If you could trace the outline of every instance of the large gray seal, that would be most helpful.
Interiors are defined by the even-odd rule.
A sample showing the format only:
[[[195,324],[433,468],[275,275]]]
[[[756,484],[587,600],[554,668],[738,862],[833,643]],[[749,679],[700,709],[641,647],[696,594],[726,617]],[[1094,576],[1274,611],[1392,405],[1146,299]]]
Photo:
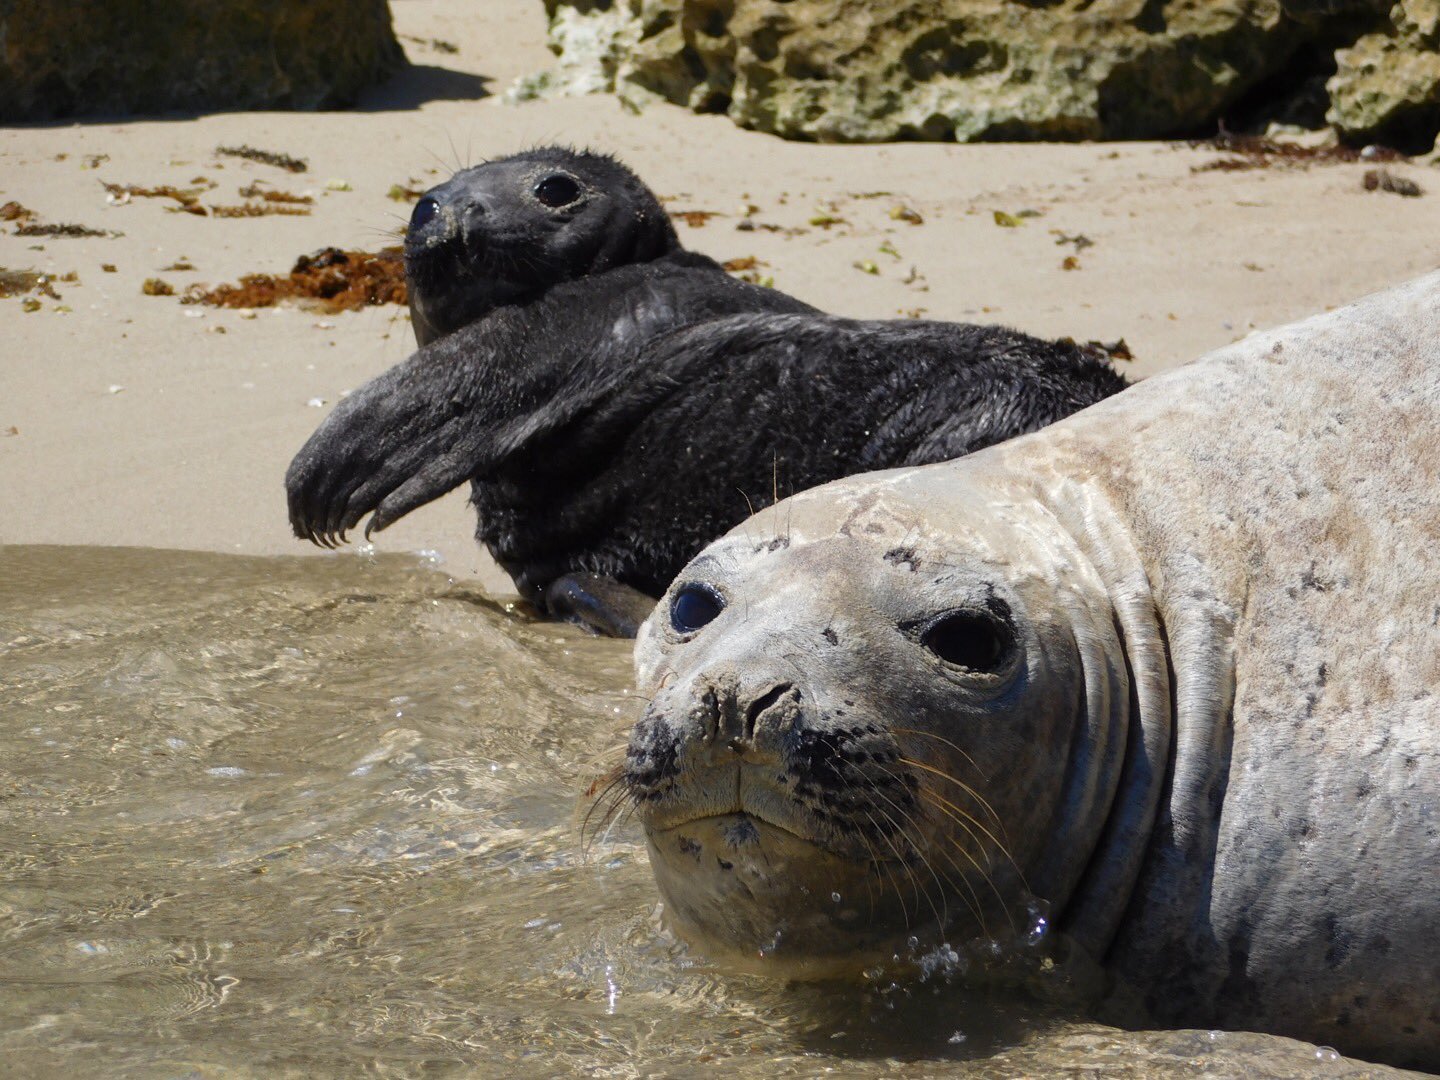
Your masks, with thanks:
[[[1440,1068],[1440,273],[1339,310],[1251,338],[1137,386],[1043,431],[951,463],[858,476],[800,494],[739,526],[688,564],[642,629],[637,649],[639,688],[653,701],[632,734],[622,780],[643,822],[670,926],[705,952],[779,975],[856,972],[913,935],[921,945],[986,938],[1044,908],[1056,942],[1091,956],[1160,1023],[1254,1029],[1303,1038],[1395,1064]]]

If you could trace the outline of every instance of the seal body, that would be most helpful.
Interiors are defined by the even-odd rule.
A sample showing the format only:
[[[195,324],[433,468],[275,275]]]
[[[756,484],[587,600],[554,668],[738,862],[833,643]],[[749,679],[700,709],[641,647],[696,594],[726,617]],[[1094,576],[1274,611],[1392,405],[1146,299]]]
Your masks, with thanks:
[[[468,170],[426,195],[416,207],[405,252],[420,352],[343,400],[295,458],[287,477],[291,522],[298,536],[333,545],[370,513],[367,534],[469,480],[479,521],[477,537],[536,604],[613,632],[631,633],[679,568],[707,542],[777,496],[866,469],[948,459],[1043,426],[1120,390],[1126,383],[1099,354],[1069,342],[1044,341],[1004,328],[921,321],[856,321],[826,315],[783,293],[735,280],[710,259],[681,249],[658,201],[627,169],[602,156],[545,148]]]
[[[1433,275],[1326,315],[1247,339],[1044,430],[956,462],[850,478],[797,496],[745,522],[685,567],[639,635],[639,689],[653,701],[633,733],[625,769],[672,927],[705,951],[785,975],[852,973],[911,936],[933,942],[992,937],[1040,909],[1060,940],[1081,947],[1159,1022],[1267,1030],[1401,1065],[1440,1068],[1440,573],[1440,281]]]

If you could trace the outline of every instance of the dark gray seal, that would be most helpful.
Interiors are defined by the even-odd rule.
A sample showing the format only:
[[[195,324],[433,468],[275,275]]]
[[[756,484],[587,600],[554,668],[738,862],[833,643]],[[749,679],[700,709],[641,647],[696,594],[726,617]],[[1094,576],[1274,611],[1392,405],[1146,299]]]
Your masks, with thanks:
[[[1037,428],[1116,392],[1126,384],[1099,354],[1073,343],[1044,341],[1004,328],[921,321],[856,321],[825,315],[789,296],[731,278],[714,260],[682,250],[657,200],[627,169],[605,156],[546,148],[470,169],[425,196],[417,207],[406,252],[422,350],[341,402],[295,458],[286,479],[293,530],[316,543],[336,544],[368,514],[367,535],[468,480],[479,519],[478,536],[526,597],[548,610],[614,633],[631,634],[680,567],[707,542],[774,497],[857,471],[952,458]]]
[[[1037,896],[1060,943],[1085,951],[1159,1023],[1261,1030],[1396,1064],[1440,1069],[1440,430],[1440,273],[1329,314],[1247,339],[1040,432],[952,463],[851,478],[799,495],[743,523],[685,567],[639,636],[639,691],[653,702],[631,738],[623,783],[644,824],[669,925],[700,948],[737,965],[785,975],[851,974],[898,951],[990,938],[1033,921]]]

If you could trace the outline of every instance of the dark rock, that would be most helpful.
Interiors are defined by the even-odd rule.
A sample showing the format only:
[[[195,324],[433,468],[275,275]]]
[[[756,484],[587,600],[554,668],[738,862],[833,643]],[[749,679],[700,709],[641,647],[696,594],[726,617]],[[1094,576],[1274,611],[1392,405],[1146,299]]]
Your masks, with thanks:
[[[406,61],[393,33],[386,0],[70,0],[0,0],[0,121],[36,120],[80,114],[152,113],[176,110],[287,108],[300,110],[350,105],[364,88],[398,71]]]

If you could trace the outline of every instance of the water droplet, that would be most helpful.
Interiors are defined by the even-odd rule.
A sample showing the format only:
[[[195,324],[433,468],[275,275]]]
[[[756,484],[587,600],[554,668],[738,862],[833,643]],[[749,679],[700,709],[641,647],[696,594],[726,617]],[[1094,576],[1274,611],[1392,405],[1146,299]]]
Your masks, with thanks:
[[[948,1041],[950,1044],[957,1045],[966,1041],[967,1037],[964,1032],[957,1030],[949,1037]]]
[[[1320,1061],[1329,1062],[1339,1061],[1341,1057],[1340,1053],[1333,1048],[1326,1046],[1321,1046],[1316,1049],[1315,1054],[1316,1059]]]
[[[842,895],[838,892],[832,892],[830,896],[831,902],[838,904],[842,902]]]
[[[1046,901],[1038,898],[1031,898],[1027,904],[1027,911],[1029,922],[1029,928],[1025,937],[1025,943],[1030,946],[1037,946],[1045,939],[1048,934],[1050,924],[1048,919],[1049,905]]]

